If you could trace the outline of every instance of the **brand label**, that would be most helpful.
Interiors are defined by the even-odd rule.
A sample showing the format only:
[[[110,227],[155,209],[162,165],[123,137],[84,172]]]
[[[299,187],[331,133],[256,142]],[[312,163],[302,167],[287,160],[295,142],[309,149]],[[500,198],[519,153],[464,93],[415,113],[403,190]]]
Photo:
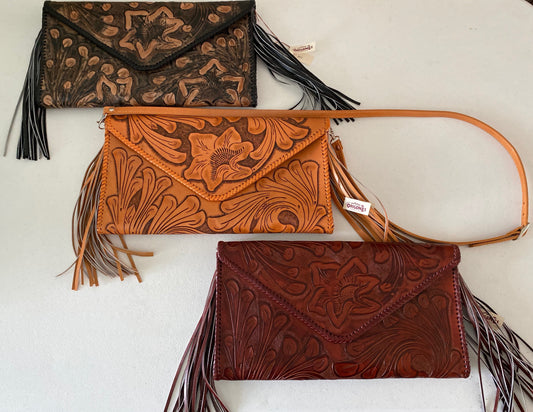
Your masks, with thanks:
[[[300,53],[298,54],[308,53],[316,51],[316,42],[311,42],[309,43],[304,45],[292,46],[290,47],[290,51],[293,53]]]
[[[343,208],[346,210],[356,213],[366,215],[368,215],[370,211],[371,205],[372,204],[368,202],[364,202],[356,199],[350,198],[345,198]]]
[[[316,49],[316,42],[312,42],[303,45],[293,46],[289,46],[289,51],[299,60],[304,64],[308,65],[312,63],[313,59],[314,58],[312,54]]]

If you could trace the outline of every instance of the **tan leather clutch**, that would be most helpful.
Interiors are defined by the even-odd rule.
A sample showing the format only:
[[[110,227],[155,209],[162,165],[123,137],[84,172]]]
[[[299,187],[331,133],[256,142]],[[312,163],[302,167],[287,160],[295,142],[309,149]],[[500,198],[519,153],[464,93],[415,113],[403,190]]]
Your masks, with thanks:
[[[413,233],[390,221],[376,207],[371,207],[367,216],[344,210],[341,204],[348,198],[368,200],[348,171],[340,141],[329,130],[330,119],[366,117],[446,117],[465,121],[481,128],[501,143],[511,156],[518,170],[522,188],[522,212],[519,226],[499,236],[457,243],[472,246],[517,239],[528,230],[528,193],[526,176],[519,155],[509,141],[494,129],[474,118],[454,112],[402,110],[315,111],[140,107],[104,108],[106,137],[104,147],[88,169],[74,213],[73,226],[73,244],[77,259],[73,286],[76,290],[85,273],[92,284],[97,284],[96,271],[111,275],[138,274],[124,239],[121,247],[116,247],[106,235],[202,233],[265,233],[284,232],[331,233],[333,229],[331,199],[335,203],[364,241],[422,241],[436,243],[456,243],[449,240],[432,239]],[[131,265],[122,265],[117,252],[127,253]]]
[[[293,232],[329,233],[333,231],[327,155],[327,133],[330,119],[286,117],[273,118],[257,117],[245,117],[213,116],[182,117],[178,111],[173,114],[128,114],[107,116],[98,218],[98,233],[104,234],[248,233]]]

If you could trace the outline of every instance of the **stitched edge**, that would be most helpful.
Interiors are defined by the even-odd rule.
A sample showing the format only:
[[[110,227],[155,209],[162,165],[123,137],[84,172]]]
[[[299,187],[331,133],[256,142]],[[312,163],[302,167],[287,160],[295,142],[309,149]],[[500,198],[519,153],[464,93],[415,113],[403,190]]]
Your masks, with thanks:
[[[244,278],[245,280],[259,291],[264,293],[280,306],[286,310],[312,330],[319,334],[325,339],[333,343],[347,343],[352,341],[361,333],[365,330],[374,325],[389,314],[399,309],[402,305],[416,296],[424,290],[437,278],[445,271],[450,268],[456,266],[459,262],[457,248],[454,248],[454,253],[449,263],[437,271],[430,275],[421,283],[404,295],[396,302],[378,313],[362,325],[350,333],[345,335],[340,335],[332,333],[317,324],[307,316],[293,306],[283,298],[271,290],[254,277],[219,252],[218,256],[221,261]],[[341,242],[344,243],[354,243],[352,242]]]
[[[38,104],[42,107],[49,107],[44,104],[43,99],[44,82],[45,62],[47,59],[45,55],[48,48],[47,44],[48,22],[48,17],[44,11],[44,4],[43,6],[42,18],[42,22],[41,55],[41,60],[39,63],[40,70],[39,77],[40,77],[39,82],[40,87],[38,91],[36,96]]]
[[[255,51],[255,42],[252,30],[252,26],[256,23],[255,11],[256,13],[255,0],[250,13],[250,17],[247,22],[248,26],[249,51],[250,49],[249,57],[250,77],[251,107],[257,107],[257,76],[256,72],[257,64],[256,65],[257,59]]]
[[[252,176],[223,194],[213,195],[209,194],[204,190],[191,183],[187,180],[177,174],[169,167],[159,160],[150,155],[126,138],[108,122],[109,116],[106,120],[106,131],[110,131],[118,139],[124,144],[164,172],[169,175],[195,193],[210,201],[218,201],[225,200],[229,198],[242,190],[246,187],[254,183],[284,162],[308,146],[326,132],[325,130],[317,130],[302,141],[295,143],[293,147],[290,151],[286,152],[276,161],[263,168]]]
[[[459,289],[457,285],[457,279],[459,275],[459,272],[457,268],[453,268],[453,274],[452,274],[455,303],[455,313],[457,321],[457,327],[459,331],[459,335],[461,343],[463,363],[464,365],[463,373],[462,377],[467,378],[470,374],[470,364],[468,350],[466,341],[465,336],[463,320],[462,311],[462,306],[461,295]],[[453,246],[456,248],[458,246]]]
[[[126,63],[134,69],[141,71],[145,71],[157,69],[190,50],[194,47],[207,39],[224,30],[239,20],[251,14],[255,1],[248,2],[244,1],[241,3],[249,3],[249,5],[241,12],[224,24],[198,37],[191,43],[172,54],[165,57],[155,63],[147,65],[140,65],[128,57],[121,54],[114,49],[97,40],[93,35],[73,23],[63,15],[52,8],[49,4],[51,2],[45,2],[43,8],[43,12],[51,15],[61,22],[77,32],[96,46],[105,51],[112,56]],[[224,4],[227,2],[219,2],[218,3]]]
[[[108,234],[108,232],[105,232],[103,225],[103,217],[105,205],[105,200],[107,197],[107,188],[108,166],[109,152],[110,142],[110,138],[107,132],[105,134],[105,139],[103,149],[103,157],[102,162],[103,162],[101,174],[101,183],[99,200],[97,218],[97,234]]]
[[[330,234],[333,233],[334,227],[332,208],[330,181],[329,167],[327,131],[330,128],[329,119],[324,119],[324,126],[326,130],[321,146],[322,152],[323,174],[325,190],[326,199],[327,215],[327,224],[326,233]]]

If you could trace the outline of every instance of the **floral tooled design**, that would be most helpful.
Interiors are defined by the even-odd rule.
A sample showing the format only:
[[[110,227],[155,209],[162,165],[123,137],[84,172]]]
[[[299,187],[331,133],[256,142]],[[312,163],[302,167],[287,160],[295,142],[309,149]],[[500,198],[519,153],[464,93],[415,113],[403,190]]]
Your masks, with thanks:
[[[166,136],[158,131],[163,130],[168,133],[173,133],[176,129],[177,125],[173,118],[161,116],[132,115],[127,117],[130,139],[133,143],[137,144],[143,140],[147,142],[149,146],[166,160],[175,164],[181,164],[186,160],[187,156],[186,154],[177,150],[181,147],[182,143],[181,139]]]
[[[292,123],[284,119],[268,118],[258,118],[252,117],[248,119],[248,131],[253,134],[258,134],[265,133],[261,143],[250,155],[251,159],[262,160],[261,164],[269,159],[270,155],[276,147],[284,151],[290,150],[293,146],[295,140],[300,140],[306,137],[309,133],[309,129]]]
[[[205,212],[200,209],[200,200],[195,196],[187,196],[181,203],[172,195],[164,193],[171,185],[171,179],[165,176],[157,177],[153,169],[147,166],[141,170],[142,160],[138,155],[128,155],[124,149],[118,148],[112,151],[113,162],[117,187],[117,194],[108,197],[106,201],[112,220],[106,229],[112,233],[199,233],[198,228],[205,223]]]
[[[325,226],[323,221],[327,214],[326,207],[319,205],[319,165],[313,161],[292,160],[286,167],[278,167],[272,177],[263,177],[256,182],[254,191],[238,195],[221,203],[220,208],[224,214],[218,217],[208,218],[208,225],[214,232],[222,232],[230,230],[236,233],[279,232],[325,232]]]
[[[45,37],[43,55],[43,81],[40,101],[46,107],[95,107],[109,105],[136,105],[197,106],[214,105],[250,106],[254,97],[248,24],[250,18],[245,16],[186,51],[188,47],[210,30],[216,31],[244,11],[244,5],[217,6],[210,3],[196,3],[184,8],[185,3],[168,3],[163,5],[155,3],[99,3],[47,2],[45,6]],[[112,49],[115,53],[107,53],[102,47]],[[64,24],[62,18],[68,19],[71,24]],[[148,72],[143,67],[152,67]]]
[[[235,51],[243,47],[247,48],[247,38],[242,27],[232,27],[230,31],[230,38],[219,36],[213,41],[205,41],[195,48],[201,57],[202,64],[197,66],[198,76],[188,76],[178,81],[178,89],[185,100],[183,104],[192,106],[201,104],[215,92],[224,90],[226,105],[250,105],[247,97],[241,95],[244,90],[246,83],[245,73],[249,73],[250,69],[249,62],[240,60],[238,70],[235,70]],[[184,68],[195,64],[189,57],[179,57],[175,63],[178,68]]]
[[[183,172],[186,179],[200,180],[204,181],[209,191],[213,191],[224,181],[231,181],[240,180],[249,177],[252,173],[252,169],[239,163],[248,157],[253,148],[252,142],[242,142],[241,137],[235,128],[231,127],[219,136],[212,134],[190,133],[189,138],[191,145],[191,154],[193,159],[191,165]]]
[[[290,334],[291,321],[285,313],[274,310],[270,303],[259,298],[253,290],[242,286],[236,281],[230,278],[224,282],[222,290],[218,292],[223,295],[223,299],[229,310],[225,317],[230,319],[231,324],[222,337],[224,356],[231,366],[220,372],[225,379],[308,379],[312,377],[318,377],[329,365],[328,359],[319,340],[312,336],[306,336],[303,340]]]
[[[456,369],[462,360],[461,352],[453,347],[448,316],[443,315],[450,312],[451,301],[449,296],[441,293],[430,292],[423,293],[408,303],[399,311],[388,316],[380,323],[356,340],[345,345],[346,352],[353,360],[334,364],[333,369],[336,375],[342,378],[354,377],[371,378],[380,378],[392,376],[403,377],[429,376],[436,377],[446,376],[448,371]],[[387,346],[387,350],[383,350],[383,346],[375,343],[387,341],[391,336],[395,336],[396,344]]]
[[[124,48],[135,51],[142,60],[146,60],[156,51],[172,49],[183,45],[183,41],[174,37],[170,36],[181,28],[185,24],[183,20],[175,17],[171,10],[167,7],[163,6],[151,12],[147,10],[129,10],[125,11],[125,28],[127,31],[124,37],[119,41],[119,45]]]
[[[376,298],[375,289],[380,283],[380,277],[369,273],[366,265],[356,256],[342,264],[335,262],[313,262],[311,266],[312,284],[316,285],[309,303],[309,311],[328,318],[335,328],[341,329],[350,316],[364,315],[373,313],[381,309],[382,305]]]

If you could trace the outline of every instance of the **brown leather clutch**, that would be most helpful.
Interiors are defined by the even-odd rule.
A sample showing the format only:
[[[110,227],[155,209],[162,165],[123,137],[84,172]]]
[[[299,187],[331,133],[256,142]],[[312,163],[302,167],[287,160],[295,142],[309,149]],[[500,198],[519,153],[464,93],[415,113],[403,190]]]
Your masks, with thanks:
[[[221,401],[214,391],[213,380],[381,378],[399,377],[404,378],[424,377],[445,378],[469,376],[470,370],[462,317],[457,266],[461,257],[457,246],[445,245],[344,242],[255,242],[219,242],[216,273],[203,317],[188,347],[176,376],[184,374],[180,384],[175,380],[167,405],[168,410],[175,388],[181,410],[195,410],[194,402],[212,394],[215,403]]]
[[[119,114],[121,109],[115,108],[116,115],[108,115],[105,121],[106,138],[103,153],[103,161],[97,230],[101,234],[243,233],[292,232],[332,233],[333,229],[327,155],[327,134],[329,119],[312,119],[293,117],[266,118],[262,117],[233,117],[207,116],[185,117],[178,112],[161,115],[145,114]]]
[[[17,158],[36,160],[42,156],[50,158],[46,128],[46,108],[117,106],[256,106],[256,55],[262,60],[271,72],[284,82],[293,82],[302,89],[303,97],[297,107],[319,107],[323,109],[351,109],[359,103],[340,92],[329,87],[305,68],[275,35],[268,33],[256,23],[255,0],[239,1],[179,2],[45,2],[43,9],[43,25],[34,45],[23,89],[16,107],[22,105],[22,126],[17,151]],[[14,116],[8,134],[12,132]]]
[[[87,107],[117,105],[153,105],[164,106],[187,105],[250,106],[256,103],[255,74],[255,59],[250,38],[250,20],[254,5],[254,1],[216,2],[156,2],[152,3],[134,2],[47,2],[43,6],[43,32],[42,71],[40,102],[43,107]]]

